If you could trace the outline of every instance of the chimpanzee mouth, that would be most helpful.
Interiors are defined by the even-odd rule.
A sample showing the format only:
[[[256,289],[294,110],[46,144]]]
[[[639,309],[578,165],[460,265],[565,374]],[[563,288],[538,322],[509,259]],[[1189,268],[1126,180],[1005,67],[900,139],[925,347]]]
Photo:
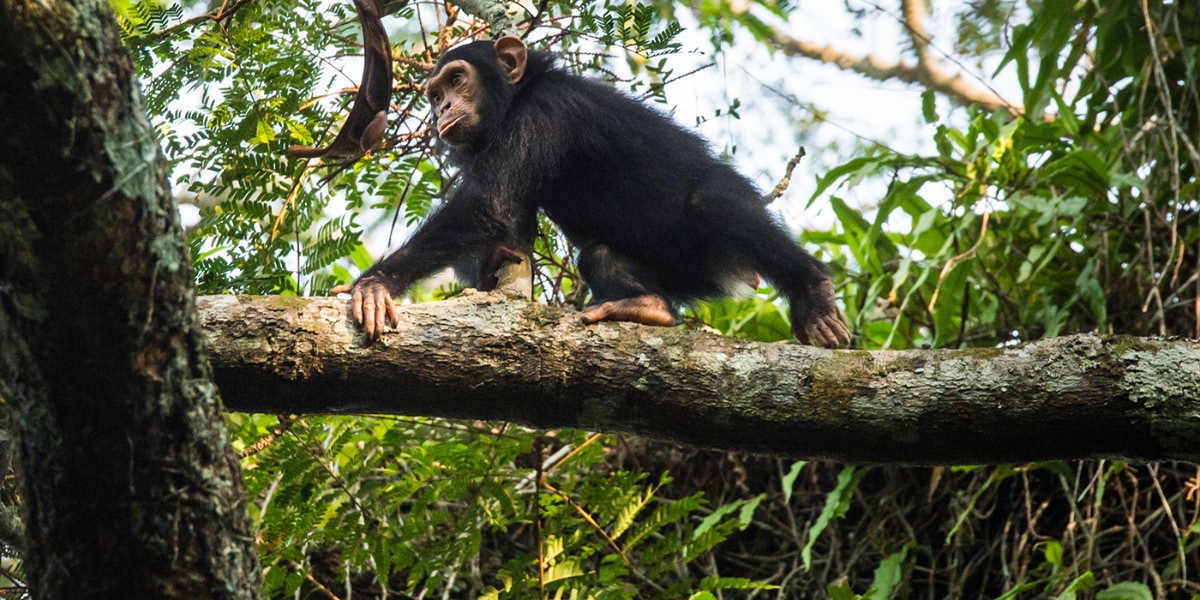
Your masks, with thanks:
[[[444,137],[455,127],[460,123],[463,117],[459,117],[449,121],[439,123],[438,130],[438,134],[440,137]]]

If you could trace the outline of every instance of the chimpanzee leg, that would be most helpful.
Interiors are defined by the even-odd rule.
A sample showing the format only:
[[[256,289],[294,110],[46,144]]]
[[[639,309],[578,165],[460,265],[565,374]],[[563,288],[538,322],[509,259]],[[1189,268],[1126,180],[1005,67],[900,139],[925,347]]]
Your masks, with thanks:
[[[676,324],[676,317],[669,303],[656,289],[654,276],[649,270],[617,254],[605,245],[595,244],[582,249],[579,261],[581,274],[592,290],[593,302],[581,312],[582,323],[589,324],[604,320],[627,321],[656,326],[672,326]]]
[[[833,287],[824,265],[795,243],[785,231],[772,223],[767,227],[763,227],[754,238],[743,238],[743,246],[751,257],[755,268],[778,288],[788,299],[793,332],[800,342],[824,346],[835,347],[850,343],[850,333],[837,306]]]
[[[792,329],[795,336],[800,342],[832,347],[849,344],[850,333],[837,306],[833,288],[824,265],[796,243],[788,232],[778,224],[763,207],[729,200],[730,193],[701,196],[697,201],[709,222],[723,225],[713,229],[721,235],[719,244],[769,281],[788,299]]]

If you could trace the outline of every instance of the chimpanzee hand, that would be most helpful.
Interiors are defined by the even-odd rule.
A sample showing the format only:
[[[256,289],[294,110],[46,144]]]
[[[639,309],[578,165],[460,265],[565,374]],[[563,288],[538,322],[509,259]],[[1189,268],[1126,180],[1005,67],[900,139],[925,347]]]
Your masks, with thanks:
[[[388,288],[377,277],[365,276],[353,284],[344,284],[331,289],[332,294],[351,293],[351,310],[354,320],[359,323],[369,339],[376,341],[388,326],[399,324],[399,311]]]

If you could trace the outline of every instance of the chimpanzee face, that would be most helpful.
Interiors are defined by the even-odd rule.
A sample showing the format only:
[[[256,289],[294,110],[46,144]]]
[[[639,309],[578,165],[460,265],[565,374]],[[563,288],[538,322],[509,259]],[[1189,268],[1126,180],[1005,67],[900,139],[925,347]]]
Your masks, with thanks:
[[[481,79],[473,66],[465,60],[455,60],[442,66],[438,74],[431,79],[427,87],[426,94],[431,104],[439,138],[452,146],[466,145],[478,137],[483,125],[482,120],[482,101],[483,97]]]
[[[511,88],[519,82],[524,73],[528,54],[523,43],[515,38],[507,37],[495,42],[478,42],[450,52],[438,65],[426,89],[426,94],[431,103],[438,137],[452,147],[468,146],[481,142],[488,128],[494,126],[489,120],[498,119],[511,99]]]

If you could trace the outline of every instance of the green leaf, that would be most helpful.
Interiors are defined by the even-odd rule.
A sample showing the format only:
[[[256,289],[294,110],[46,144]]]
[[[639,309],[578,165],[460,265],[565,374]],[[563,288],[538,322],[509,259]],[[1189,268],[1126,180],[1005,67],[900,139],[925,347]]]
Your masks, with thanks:
[[[1138,582],[1120,582],[1096,593],[1095,600],[1153,600],[1154,596],[1150,588],[1145,584]]]
[[[710,514],[705,517],[693,532],[693,538],[698,538],[703,535],[725,519],[724,518],[740,508],[744,504],[744,500],[735,500],[716,509]]]
[[[870,471],[870,467],[852,466],[845,467],[839,474],[836,487],[827,495],[825,505],[820,515],[809,531],[809,538],[801,552],[802,562],[806,570],[811,567],[811,555],[812,549],[818,537],[825,529],[833,518],[843,516],[848,509],[855,489],[858,483],[865,474]]]
[[[761,502],[766,498],[766,494],[764,493],[746,501],[740,509],[738,519],[739,529],[744,531],[752,522],[754,513]]]
[[[1057,600],[1074,600],[1079,592],[1090,590],[1093,585],[1093,575],[1089,570],[1074,579],[1062,593],[1058,596]]]
[[[585,574],[578,561],[574,560],[569,560],[549,566],[545,572],[545,581],[549,583],[582,576]]]
[[[939,119],[936,110],[936,97],[934,89],[927,89],[921,93],[922,107],[922,113],[925,123],[930,124],[934,123]]]
[[[858,600],[862,597],[854,593],[848,582],[843,580],[839,583],[833,583],[828,585],[826,589],[831,600]]]
[[[791,466],[787,474],[782,479],[782,486],[785,496],[785,502],[790,503],[795,481],[803,468],[808,463],[805,461],[795,461]]]
[[[1100,322],[1107,322],[1107,297],[1101,284],[1097,279],[1093,270],[1094,259],[1089,259],[1084,269],[1080,270],[1075,282],[1076,295],[1085,302]]]
[[[915,546],[915,542],[909,541],[901,550],[886,557],[875,570],[872,586],[862,598],[873,600],[887,600],[892,597],[893,592],[903,579],[903,564],[909,550]]]
[[[729,577],[707,576],[700,581],[699,586],[700,590],[737,589],[777,589],[777,586],[755,582],[745,578],[737,577]]]
[[[267,144],[275,140],[275,132],[265,120],[258,120],[256,126],[256,135],[254,139],[255,142],[263,144]]]
[[[1063,552],[1061,544],[1055,541],[1051,540],[1046,542],[1045,543],[1045,558],[1048,563],[1057,567],[1063,567]]]
[[[834,184],[844,179],[843,185],[850,185],[859,180],[867,178],[879,172],[884,163],[880,157],[859,157],[851,160],[830,170],[822,177],[818,177],[816,189],[810,198],[806,206],[811,206],[815,200]]]
[[[1057,123],[1061,124],[1068,134],[1076,137],[1079,133],[1080,124],[1072,108],[1062,97],[1059,93],[1055,92],[1052,94],[1057,110]]]

